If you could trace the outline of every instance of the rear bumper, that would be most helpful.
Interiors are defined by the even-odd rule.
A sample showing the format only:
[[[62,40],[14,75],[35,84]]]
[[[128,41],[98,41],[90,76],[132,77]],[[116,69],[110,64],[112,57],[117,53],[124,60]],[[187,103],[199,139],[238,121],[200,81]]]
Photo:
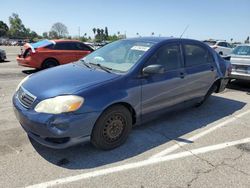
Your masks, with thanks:
[[[58,149],[66,148],[76,144],[81,143],[90,139],[90,136],[95,123],[99,115],[99,112],[94,112],[81,114],[77,114],[71,113],[54,115],[50,114],[40,113],[35,112],[33,109],[27,109],[22,106],[17,99],[16,96],[13,96],[13,104],[14,110],[16,117],[27,134],[36,141],[41,144],[48,147]]]
[[[246,80],[250,81],[250,74],[242,73],[232,72],[229,77],[232,79],[235,79]]]
[[[38,68],[40,67],[36,65],[36,62],[35,64],[30,56],[25,58],[21,57],[17,56],[19,57],[16,57],[16,61],[17,61],[19,66],[29,67],[34,68]]]

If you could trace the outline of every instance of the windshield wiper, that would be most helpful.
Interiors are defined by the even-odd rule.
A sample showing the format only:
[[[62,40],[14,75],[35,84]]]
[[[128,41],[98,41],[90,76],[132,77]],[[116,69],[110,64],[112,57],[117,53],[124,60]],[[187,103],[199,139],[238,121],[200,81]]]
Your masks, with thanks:
[[[81,59],[80,61],[87,67],[91,69],[92,68],[89,63],[85,62],[85,60]]]
[[[111,73],[111,72],[113,69],[102,65],[98,63],[96,64],[97,63],[92,63],[90,62],[89,64],[96,66],[109,73]]]

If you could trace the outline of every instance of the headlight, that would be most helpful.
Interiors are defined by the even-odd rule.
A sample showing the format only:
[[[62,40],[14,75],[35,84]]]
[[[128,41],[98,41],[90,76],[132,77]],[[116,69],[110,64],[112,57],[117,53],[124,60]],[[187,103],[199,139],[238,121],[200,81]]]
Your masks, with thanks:
[[[29,75],[25,77],[18,85],[16,89],[16,92],[20,87],[30,76],[31,75]]]
[[[54,98],[50,98],[42,101],[36,105],[35,110],[37,112],[47,113],[52,114],[59,114],[65,112],[72,112],[77,110],[81,107],[84,102],[84,98],[78,96],[70,95],[66,95],[64,96],[59,96]]]

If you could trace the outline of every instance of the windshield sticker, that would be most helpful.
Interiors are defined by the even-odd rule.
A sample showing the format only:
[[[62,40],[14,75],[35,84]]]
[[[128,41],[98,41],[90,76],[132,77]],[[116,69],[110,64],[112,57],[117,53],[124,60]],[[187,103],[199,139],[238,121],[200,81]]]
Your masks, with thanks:
[[[150,47],[142,46],[134,46],[130,49],[132,50],[145,51],[146,53],[147,49],[148,51]]]

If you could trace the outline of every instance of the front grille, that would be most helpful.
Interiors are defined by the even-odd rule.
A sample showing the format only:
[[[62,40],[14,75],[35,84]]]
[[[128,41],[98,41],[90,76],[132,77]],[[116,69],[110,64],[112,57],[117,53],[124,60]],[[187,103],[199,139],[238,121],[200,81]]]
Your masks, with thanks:
[[[34,102],[36,98],[36,97],[23,88],[21,86],[17,92],[17,97],[20,102],[24,107],[30,109],[28,108],[32,108],[31,107]]]

